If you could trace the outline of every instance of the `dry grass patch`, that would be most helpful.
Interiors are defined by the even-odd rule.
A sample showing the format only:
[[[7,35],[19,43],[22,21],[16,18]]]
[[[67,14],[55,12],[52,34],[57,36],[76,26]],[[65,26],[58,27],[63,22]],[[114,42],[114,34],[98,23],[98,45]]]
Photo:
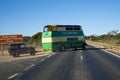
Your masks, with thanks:
[[[99,42],[87,41],[87,43],[101,48],[105,48],[113,51],[118,52],[120,53],[120,46],[118,45],[113,44],[103,43]]]

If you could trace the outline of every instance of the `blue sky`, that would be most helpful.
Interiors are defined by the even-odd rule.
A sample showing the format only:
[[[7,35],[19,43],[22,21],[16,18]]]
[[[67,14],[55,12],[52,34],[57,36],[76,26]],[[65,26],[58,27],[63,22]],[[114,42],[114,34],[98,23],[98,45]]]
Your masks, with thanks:
[[[85,35],[91,35],[95,34],[100,35],[105,34],[112,30],[119,30],[120,32],[120,0],[0,0],[0,33],[1,35],[8,34],[22,34],[25,36],[31,36],[38,32],[42,32],[45,25],[52,24],[56,24],[81,25],[84,31]]]

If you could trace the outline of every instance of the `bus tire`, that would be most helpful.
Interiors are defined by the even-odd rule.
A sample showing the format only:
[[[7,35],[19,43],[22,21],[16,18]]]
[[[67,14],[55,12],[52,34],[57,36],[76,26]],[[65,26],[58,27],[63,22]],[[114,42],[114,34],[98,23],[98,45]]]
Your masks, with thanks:
[[[73,49],[76,50],[77,50],[77,48]]]
[[[86,45],[83,44],[82,47],[84,51],[86,49]]]
[[[65,51],[65,46],[64,45],[60,47],[60,51]]]

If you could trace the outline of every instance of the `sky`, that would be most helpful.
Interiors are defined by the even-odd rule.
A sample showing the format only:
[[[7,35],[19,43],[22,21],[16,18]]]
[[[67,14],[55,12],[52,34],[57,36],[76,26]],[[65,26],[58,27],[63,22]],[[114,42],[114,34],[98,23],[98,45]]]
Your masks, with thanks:
[[[87,36],[97,34],[95,35],[100,35],[105,34],[113,30],[119,30],[120,32],[120,0],[0,0],[0,35],[15,34],[22,34],[25,36],[31,36],[37,33],[38,32],[42,32],[44,26],[49,24],[60,25],[81,25],[85,35]]]

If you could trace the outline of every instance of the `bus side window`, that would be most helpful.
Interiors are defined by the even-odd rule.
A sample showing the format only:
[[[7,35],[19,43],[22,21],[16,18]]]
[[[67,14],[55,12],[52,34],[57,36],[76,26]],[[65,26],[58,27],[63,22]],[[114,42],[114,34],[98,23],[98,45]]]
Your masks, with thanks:
[[[71,31],[75,29],[72,27],[66,27],[66,31]]]
[[[76,26],[74,29],[75,30],[77,30]]]
[[[80,30],[80,28],[77,28],[77,30]]]
[[[71,30],[73,30],[72,26],[70,29]]]
[[[75,27],[74,29],[75,31],[79,31],[81,29],[79,27]]]
[[[78,38],[67,38],[67,41],[78,41]]]
[[[78,38],[74,38],[74,41],[78,41]]]
[[[66,31],[70,30],[70,28],[68,27],[66,27]]]
[[[67,38],[67,41],[71,41],[71,38]]]

